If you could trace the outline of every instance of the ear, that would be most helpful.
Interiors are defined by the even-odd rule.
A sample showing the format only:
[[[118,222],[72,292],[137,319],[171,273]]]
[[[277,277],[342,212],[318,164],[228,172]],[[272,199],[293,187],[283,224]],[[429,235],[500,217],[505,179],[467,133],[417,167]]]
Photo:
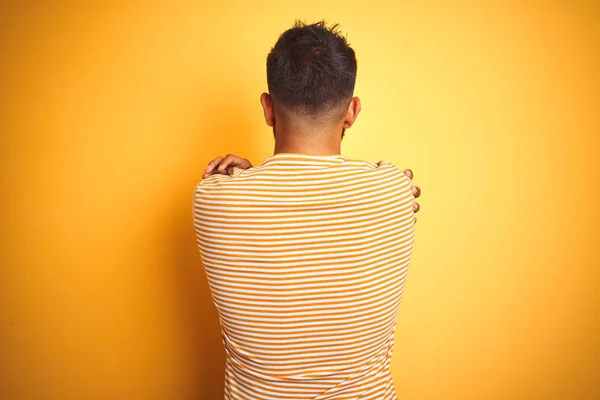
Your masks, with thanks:
[[[272,127],[275,126],[275,116],[273,108],[273,104],[272,97],[267,93],[261,93],[260,100],[263,108],[266,124]]]
[[[361,109],[361,105],[359,97],[353,97],[350,102],[344,121],[343,128],[350,128],[355,121]]]

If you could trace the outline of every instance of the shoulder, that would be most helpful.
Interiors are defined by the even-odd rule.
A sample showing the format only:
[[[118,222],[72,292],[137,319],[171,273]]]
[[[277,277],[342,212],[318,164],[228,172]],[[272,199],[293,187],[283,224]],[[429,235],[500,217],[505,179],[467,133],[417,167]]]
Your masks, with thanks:
[[[215,174],[207,177],[201,180],[194,188],[194,196],[199,197],[205,195],[211,195],[216,193],[222,188],[231,180],[232,176],[220,174]]]
[[[400,183],[404,185],[408,184],[408,185],[412,184],[410,178],[406,175],[402,169],[392,162],[383,160],[381,160],[375,163],[368,163],[372,168],[382,172],[386,176],[392,176]]]
[[[194,188],[194,196],[198,198],[204,196],[214,198],[224,190],[239,190],[238,186],[249,179],[249,174],[259,168],[255,167],[245,169],[234,167],[232,175],[222,174],[214,174],[207,177],[200,181]]]
[[[412,200],[414,199],[412,191],[412,181],[404,172],[404,171],[392,162],[381,160],[375,164],[376,169],[381,172],[381,176],[386,182],[390,183],[394,190],[403,198]]]

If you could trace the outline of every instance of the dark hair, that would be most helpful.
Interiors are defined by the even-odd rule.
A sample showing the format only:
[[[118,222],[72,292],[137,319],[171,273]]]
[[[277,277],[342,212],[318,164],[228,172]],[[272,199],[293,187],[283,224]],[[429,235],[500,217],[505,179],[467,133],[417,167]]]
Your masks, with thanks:
[[[348,40],[337,31],[338,23],[328,27],[324,20],[308,25],[297,19],[292,28],[282,33],[267,57],[267,79],[269,91],[273,96],[277,104],[296,113],[315,116],[327,112],[347,107],[353,95],[357,70],[357,63],[354,50],[349,46]]]

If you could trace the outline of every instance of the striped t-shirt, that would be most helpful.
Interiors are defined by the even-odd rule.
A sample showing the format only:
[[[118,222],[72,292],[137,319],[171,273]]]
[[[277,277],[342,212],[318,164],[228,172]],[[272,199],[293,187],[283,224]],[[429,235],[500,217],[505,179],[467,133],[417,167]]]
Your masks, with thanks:
[[[213,301],[218,311],[226,357],[225,380],[225,399],[251,400],[294,399],[397,399],[390,369],[397,313],[405,284],[414,241],[413,196],[410,179],[391,162],[373,163],[350,159],[341,155],[309,155],[293,153],[276,153],[261,164],[245,170],[236,167],[232,175],[213,174],[195,186],[193,207],[195,232]]]

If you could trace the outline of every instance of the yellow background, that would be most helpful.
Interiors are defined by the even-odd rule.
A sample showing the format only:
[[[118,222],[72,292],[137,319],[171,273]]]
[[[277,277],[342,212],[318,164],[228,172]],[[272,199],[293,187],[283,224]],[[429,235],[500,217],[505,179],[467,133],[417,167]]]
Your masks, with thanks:
[[[270,48],[295,19],[338,21],[358,56],[357,94],[364,108],[342,143],[343,155],[372,161],[387,160],[415,172],[415,182],[423,191],[416,229],[417,241],[397,326],[393,373],[399,399],[600,399],[599,258],[600,10],[597,2],[484,2],[308,1],[156,3],[41,4],[3,2],[0,8],[0,165],[1,169],[0,398],[10,400],[135,399],[223,399],[224,359],[218,321],[195,242],[190,198],[206,164],[217,155],[238,154],[258,164],[273,153],[273,133],[263,120],[259,97],[266,88],[265,58]]]

